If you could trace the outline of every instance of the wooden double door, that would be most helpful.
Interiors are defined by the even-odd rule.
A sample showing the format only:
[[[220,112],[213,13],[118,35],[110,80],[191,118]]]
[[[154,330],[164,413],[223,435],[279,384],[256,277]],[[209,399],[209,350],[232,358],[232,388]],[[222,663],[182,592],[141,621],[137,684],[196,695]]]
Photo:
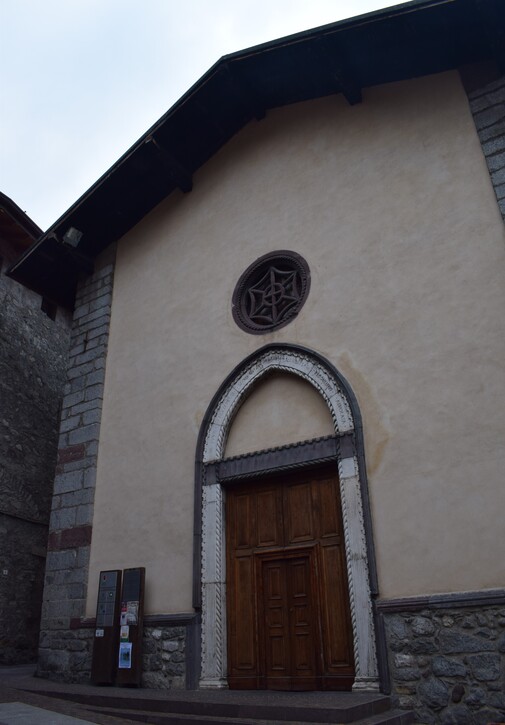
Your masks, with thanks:
[[[319,471],[311,474],[285,476],[253,483],[232,485],[227,489],[226,506],[227,556],[228,683],[232,689],[324,690],[350,690],[354,678],[352,638],[338,480],[335,472]]]

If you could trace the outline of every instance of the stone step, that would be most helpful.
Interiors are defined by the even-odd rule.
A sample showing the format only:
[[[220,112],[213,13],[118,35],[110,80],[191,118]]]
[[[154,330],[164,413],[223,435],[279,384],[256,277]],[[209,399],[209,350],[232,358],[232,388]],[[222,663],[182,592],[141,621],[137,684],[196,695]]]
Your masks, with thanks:
[[[357,721],[354,725],[412,725],[415,721],[414,712],[395,709],[374,716]]]
[[[63,691],[49,686],[37,690],[38,694],[71,701],[101,711],[107,710],[111,714],[116,710],[154,714],[179,715],[219,718],[234,718],[257,721],[264,720],[271,722],[293,723],[297,722],[333,725],[337,723],[352,723],[389,711],[391,707],[390,698],[384,696],[344,693],[293,693],[289,693],[228,691],[219,695],[195,691],[182,695],[172,696],[168,690],[162,698],[156,690],[156,696],[149,697],[146,690],[140,691],[137,697],[130,689],[103,694],[94,688],[87,691]]]
[[[38,694],[82,705],[87,711],[129,720],[164,725],[260,725],[343,725],[352,723],[356,725],[407,725],[414,721],[409,713],[391,710],[390,698],[384,696],[344,693],[313,693],[231,692],[210,694],[200,691],[174,695],[168,691],[161,696],[159,691],[137,691],[115,688],[110,692],[94,689],[73,691],[46,687],[37,690]]]
[[[201,714],[161,713],[144,711],[102,708],[98,710],[89,707],[89,712],[112,715],[119,718],[123,721],[148,723],[152,725],[286,725],[286,720],[258,719],[235,717],[212,716]],[[413,713],[397,710],[390,710],[371,717],[354,721],[350,725],[411,725],[414,721]],[[289,725],[307,725],[307,720],[289,721]],[[309,725],[328,725],[328,721],[322,722],[311,721]],[[332,725],[346,725],[343,721],[331,720]]]

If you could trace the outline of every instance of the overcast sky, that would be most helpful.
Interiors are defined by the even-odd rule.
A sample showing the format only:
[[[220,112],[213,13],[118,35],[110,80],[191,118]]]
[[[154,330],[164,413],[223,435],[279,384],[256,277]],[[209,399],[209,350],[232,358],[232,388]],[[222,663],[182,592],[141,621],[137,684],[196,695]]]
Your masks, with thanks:
[[[44,231],[167,110],[222,55],[286,35],[395,4],[392,0],[167,0],[0,0],[0,190],[18,204]]]

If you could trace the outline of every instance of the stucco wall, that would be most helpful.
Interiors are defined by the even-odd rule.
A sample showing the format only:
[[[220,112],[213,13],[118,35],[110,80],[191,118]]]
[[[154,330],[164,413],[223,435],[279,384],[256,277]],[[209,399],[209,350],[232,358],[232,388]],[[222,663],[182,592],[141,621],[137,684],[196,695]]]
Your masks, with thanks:
[[[325,402],[318,392],[309,383],[288,374],[274,374],[265,379],[244,402],[232,422],[225,450],[226,457],[262,450],[323,436],[334,435],[334,427],[330,412]]]
[[[198,431],[207,406],[222,380],[244,357],[268,342],[293,342],[315,349],[330,360],[349,381],[358,399],[363,418],[380,592],[385,597],[488,588],[503,585],[503,557],[491,556],[502,521],[505,410],[503,372],[505,345],[505,233],[467,101],[457,73],[452,73],[366,90],[362,104],[350,107],[342,99],[333,97],[270,112],[264,121],[251,124],[221,150],[196,176],[192,194],[171,196],[119,242],[113,302],[98,466],[87,613],[94,614],[99,569],[146,565],[148,612],[188,611],[191,607],[194,459]],[[267,336],[248,335],[235,325],[231,312],[232,289],[243,270],[259,256],[275,249],[290,249],[302,254],[310,265],[312,280],[309,298],[295,322]]]

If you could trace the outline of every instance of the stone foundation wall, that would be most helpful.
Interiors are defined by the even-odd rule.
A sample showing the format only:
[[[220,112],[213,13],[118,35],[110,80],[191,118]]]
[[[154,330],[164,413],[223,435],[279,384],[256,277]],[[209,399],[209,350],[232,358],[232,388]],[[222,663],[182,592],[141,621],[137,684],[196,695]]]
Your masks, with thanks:
[[[427,725],[486,725],[505,721],[505,597],[503,604],[490,606],[439,608],[426,607],[419,610],[384,614],[390,672],[394,699],[401,708],[415,710],[417,722]]]
[[[41,630],[39,650],[43,652],[43,662],[38,665],[37,674],[49,679],[71,683],[88,684],[90,679],[94,628],[86,627],[68,629],[64,620],[62,619],[60,628],[46,629]],[[54,649],[54,656],[50,653]]]
[[[142,687],[153,689],[174,689],[185,690],[191,687],[187,671],[192,667],[187,660],[191,657],[191,628],[182,623],[172,626],[147,624],[144,628],[142,646],[143,651],[142,662]],[[89,619],[83,627],[75,619],[70,629],[61,628],[42,632],[40,646],[44,650],[54,649],[57,657],[53,661],[49,655],[45,655],[45,668],[50,678],[72,683],[88,683],[90,679],[95,626]],[[62,667],[66,662],[67,670]]]
[[[186,689],[186,627],[182,626],[172,627],[145,627],[143,639],[143,665],[142,686],[155,689]]]

